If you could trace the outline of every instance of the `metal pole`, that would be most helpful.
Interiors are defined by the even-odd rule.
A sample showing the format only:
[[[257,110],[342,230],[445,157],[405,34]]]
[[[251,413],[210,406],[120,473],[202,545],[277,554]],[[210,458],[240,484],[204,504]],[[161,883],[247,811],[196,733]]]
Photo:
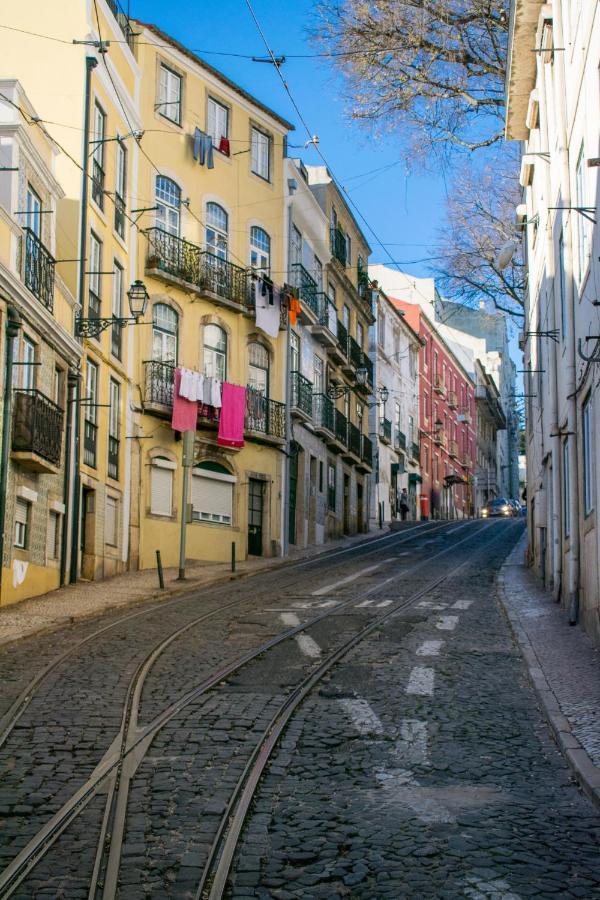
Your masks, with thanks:
[[[84,306],[88,210],[89,152],[90,138],[91,79],[93,70],[98,64],[96,57],[86,56],[86,63],[82,173],[80,229],[79,247],[78,294],[79,314],[83,316]],[[80,494],[81,490],[80,469],[80,382],[78,381],[76,390],[74,426],[74,449],[73,506],[71,520],[71,544],[70,577],[71,584],[76,582],[78,573],[80,514]]]
[[[2,418],[2,448],[0,462],[0,592],[1,590],[1,575],[3,564],[4,540],[6,509],[6,502],[11,425],[12,393],[13,348],[14,339],[18,336],[21,325],[21,319],[17,310],[10,305],[7,309],[7,316],[6,323],[4,400]]]
[[[290,482],[291,426],[291,325],[288,311],[286,334],[286,376],[285,381],[286,385],[285,408],[285,450],[284,471],[283,502],[282,506],[283,514],[283,556],[287,556],[289,549],[289,502]]]
[[[63,488],[63,502],[65,509],[62,524],[60,570],[60,586],[65,585],[68,549],[70,494],[71,490],[71,477],[73,430],[73,417],[78,415],[78,408],[75,402],[77,383],[80,377],[79,373],[69,372],[67,379],[66,414],[65,454]]]
[[[235,541],[231,541],[231,571],[234,572],[236,571],[236,546]]]
[[[186,533],[189,486],[189,471],[193,464],[195,431],[185,431],[183,435],[182,460],[182,503],[180,529],[180,540],[178,581],[184,581],[186,577],[185,575],[186,553]]]
[[[157,568],[159,584],[160,589],[164,590],[165,586],[164,581],[163,566],[162,568],[161,553],[157,548],[156,552]]]

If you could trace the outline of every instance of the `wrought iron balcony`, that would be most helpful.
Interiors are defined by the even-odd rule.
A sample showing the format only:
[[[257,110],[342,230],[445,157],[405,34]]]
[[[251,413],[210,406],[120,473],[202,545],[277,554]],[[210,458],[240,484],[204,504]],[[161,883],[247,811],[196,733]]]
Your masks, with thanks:
[[[245,427],[248,431],[285,440],[285,404],[267,398],[259,391],[247,386],[246,395],[246,404]]]
[[[348,351],[348,332],[345,326],[342,321],[338,319],[337,322],[337,337],[340,347],[342,351],[343,355],[347,357]]]
[[[370,284],[368,273],[362,266],[357,266],[357,289],[360,297],[365,300],[370,300],[369,292]]]
[[[348,444],[347,442],[348,449],[353,455],[360,459],[361,457],[361,439],[362,437],[360,429],[354,424],[352,422],[348,422],[347,426],[348,432]]]
[[[420,460],[420,444],[415,442],[411,443],[411,458],[417,462],[421,461]]]
[[[366,435],[362,435],[361,459],[364,463],[370,467],[372,467],[373,463],[373,448],[372,441]]]
[[[85,465],[96,468],[97,462],[97,436],[98,428],[95,423],[89,420],[84,421],[83,461]]]
[[[118,0],[107,0],[107,3],[119,25],[129,47],[132,51],[134,47],[134,34],[129,17],[122,7]]]
[[[336,409],[334,412],[335,436],[337,440],[345,446],[347,446],[348,438],[348,423],[345,415]]]
[[[372,387],[373,383],[373,362],[367,354],[363,352],[362,355],[361,367],[365,368],[367,372],[367,385]]]
[[[336,228],[332,228],[330,233],[331,249],[332,254],[345,268],[347,261],[347,249],[346,236],[342,230],[338,227]]]
[[[318,290],[318,286],[316,281],[300,262],[291,264],[291,272],[292,286],[298,290],[299,299],[305,303],[316,316],[319,316]]]
[[[396,428],[394,438],[394,444],[396,448],[406,452],[407,446],[406,435],[400,430]]]
[[[48,467],[44,465],[44,461],[52,467],[60,467],[64,412],[60,407],[38,390],[19,389],[14,391],[14,410],[13,417],[12,450],[25,465],[37,471],[49,471]]]
[[[337,311],[334,303],[324,294],[322,296],[322,302],[319,315],[319,324],[326,326],[333,336],[337,336]]]
[[[325,430],[332,434],[334,433],[334,429],[335,409],[332,400],[324,394],[313,394],[313,414],[315,426],[317,430]]]
[[[119,475],[119,451],[120,443],[119,439],[109,434],[108,445],[108,476],[114,479],[118,479]]]
[[[389,444],[391,444],[392,434],[392,424],[390,420],[383,418],[379,419],[379,435],[380,439]]]
[[[172,407],[173,401],[175,365],[173,363],[158,361],[146,361],[143,363],[145,372],[144,399],[145,403],[159,406]]]
[[[355,339],[349,336],[348,340],[349,356],[351,364],[357,369],[361,367],[363,363],[363,357],[364,355],[362,349]]]
[[[26,226],[23,230],[23,249],[22,258],[23,280],[25,285],[42,304],[51,312],[53,312],[55,268],[55,260],[35,233]]]
[[[248,288],[248,276],[246,270],[208,251],[201,251],[200,256],[200,263],[199,286],[201,290],[205,290],[241,305],[246,305]]]
[[[301,412],[308,418],[312,418],[312,402],[313,398],[312,387],[312,382],[301,374],[299,371],[291,371],[291,382],[292,392],[291,397],[292,409]]]

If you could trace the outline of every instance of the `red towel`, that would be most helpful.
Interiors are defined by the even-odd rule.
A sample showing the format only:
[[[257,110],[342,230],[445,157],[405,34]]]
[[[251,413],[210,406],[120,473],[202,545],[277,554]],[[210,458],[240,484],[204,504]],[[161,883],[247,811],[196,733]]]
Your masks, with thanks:
[[[219,148],[218,146],[219,151],[225,155],[230,156],[230,142],[226,137],[222,136],[220,139]]]
[[[246,391],[244,387],[223,382],[222,387],[222,406],[220,412],[217,443],[221,446],[232,447],[244,447],[244,428],[246,401]]]
[[[196,430],[198,411],[198,403],[179,396],[179,389],[181,378],[181,371],[178,367],[175,372],[173,399],[172,428],[180,432]]]

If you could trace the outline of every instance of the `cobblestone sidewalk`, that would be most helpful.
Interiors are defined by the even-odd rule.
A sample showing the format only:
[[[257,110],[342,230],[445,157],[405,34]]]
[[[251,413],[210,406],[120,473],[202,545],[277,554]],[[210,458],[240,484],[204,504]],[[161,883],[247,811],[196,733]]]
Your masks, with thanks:
[[[594,647],[581,628],[569,626],[564,610],[539,585],[534,575],[524,566],[525,536],[509,556],[500,576],[500,596],[516,639],[525,658],[536,693],[560,748],[585,791],[596,804],[600,807],[600,649]]]
[[[158,597],[169,597],[218,582],[242,577],[281,566],[287,563],[341,549],[385,536],[390,530],[386,527],[381,531],[345,538],[316,547],[294,550],[285,558],[253,558],[236,564],[236,573],[232,575],[230,563],[187,562],[185,582],[177,582],[178,568],[164,569],[165,591],[159,589],[156,569],[150,569],[125,573],[103,581],[93,582],[82,581],[41,596],[0,608],[0,645],[10,642],[35,633],[66,625],[77,620],[97,615],[107,610],[131,605]]]

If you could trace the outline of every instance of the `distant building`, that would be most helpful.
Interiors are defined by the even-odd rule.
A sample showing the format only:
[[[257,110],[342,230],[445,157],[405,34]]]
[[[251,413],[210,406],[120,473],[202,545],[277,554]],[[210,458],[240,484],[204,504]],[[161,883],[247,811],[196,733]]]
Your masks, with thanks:
[[[497,446],[498,436],[506,430],[506,418],[500,402],[500,393],[492,376],[488,374],[480,361],[475,360],[475,373],[476,379],[475,392],[477,431],[477,462],[475,472],[475,510],[477,515],[485,504],[495,497],[516,497],[516,493],[510,495],[502,489],[502,480],[498,462],[498,450]]]

